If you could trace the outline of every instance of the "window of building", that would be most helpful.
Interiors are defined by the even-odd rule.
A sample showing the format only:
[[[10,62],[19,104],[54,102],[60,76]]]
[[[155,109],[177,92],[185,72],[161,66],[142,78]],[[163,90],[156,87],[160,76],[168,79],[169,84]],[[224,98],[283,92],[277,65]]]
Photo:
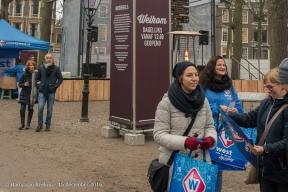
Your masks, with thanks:
[[[56,42],[57,44],[61,44],[62,40],[62,34],[57,34],[56,38]]]
[[[13,23],[13,26],[17,29],[21,31],[22,30],[21,25],[21,23]]]
[[[29,36],[30,35],[34,37],[38,38],[38,24],[32,24],[34,23],[30,24]]]
[[[31,3],[31,13],[30,11],[31,17],[38,17],[39,9],[39,0],[32,0]]]
[[[106,55],[106,47],[100,47],[99,52],[100,55]]]
[[[106,18],[107,16],[107,6],[99,6],[99,18]]]
[[[262,54],[261,55],[262,59],[268,59],[268,53],[269,55],[268,50],[269,49],[262,49]]]
[[[18,0],[15,0],[14,3],[14,16],[22,16],[22,1]]]
[[[262,43],[268,43],[268,36],[267,38],[268,34],[268,31],[266,30],[262,30]],[[254,40],[258,42],[258,30],[256,29],[254,29]]]
[[[242,11],[242,23],[247,24],[248,24],[248,11]]]
[[[224,58],[228,58],[226,56],[226,52],[227,48],[225,45],[225,47],[223,46],[221,50],[222,52],[222,57]]]
[[[99,40],[106,41],[107,25],[105,24],[99,24],[98,27],[98,42]]]
[[[226,10],[223,10],[222,18],[222,22],[227,23],[229,22],[229,14],[228,10],[224,9]]]
[[[267,13],[263,13],[262,20],[262,24],[268,24],[268,18]],[[258,23],[259,19],[259,15],[255,14],[257,15],[254,15],[254,23]]]
[[[242,43],[248,43],[248,29],[247,28],[243,28],[242,31]]]
[[[227,42],[228,38],[228,29],[226,28],[222,28],[222,40],[223,42]]]
[[[242,49],[242,58],[247,59],[248,57],[248,48],[244,47]]]

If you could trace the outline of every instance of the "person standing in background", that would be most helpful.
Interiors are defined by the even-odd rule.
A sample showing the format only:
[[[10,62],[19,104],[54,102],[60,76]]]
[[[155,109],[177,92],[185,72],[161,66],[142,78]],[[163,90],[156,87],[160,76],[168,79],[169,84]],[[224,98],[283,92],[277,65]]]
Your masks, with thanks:
[[[213,117],[214,121],[214,125],[217,131],[218,136],[223,127],[223,123],[219,121],[219,113],[218,106],[221,105],[228,107],[231,101],[235,99],[235,106],[231,111],[236,112],[243,113],[244,111],[235,89],[232,84],[232,81],[228,74],[227,67],[223,57],[216,55],[210,59],[205,67],[202,71],[200,77],[200,83],[203,87],[205,91],[205,95],[209,102]],[[217,183],[216,192],[221,192],[222,188],[222,184],[223,172],[219,170]]]
[[[21,124],[19,128],[17,129],[21,130],[24,128],[25,122],[25,116],[26,106],[28,106],[28,114],[27,123],[25,129],[30,129],[30,124],[32,119],[33,113],[34,112],[33,107],[36,102],[36,100],[38,96],[38,92],[36,86],[36,77],[37,69],[36,71],[37,64],[33,61],[31,60],[27,62],[25,67],[25,71],[21,77],[19,83],[19,87],[23,88],[22,89],[19,99],[18,103],[22,104],[21,105],[20,110],[20,116]]]
[[[17,86],[18,90],[18,98],[16,99],[17,101],[20,97],[20,94],[22,89],[23,88],[19,87],[19,82],[21,77],[24,72],[24,67],[25,67],[24,65],[18,57],[16,60],[15,67],[7,69],[6,72],[12,73],[16,73]]]
[[[29,61],[32,60],[30,61],[35,61],[35,59],[33,55],[30,55],[29,59],[27,60]]]
[[[63,77],[59,67],[54,64],[53,58],[52,54],[49,53],[45,55],[45,59],[44,64],[39,67],[38,72],[36,78],[37,86],[39,90],[38,107],[38,125],[35,131],[38,132],[42,129],[43,125],[43,112],[46,101],[47,101],[47,113],[46,120],[45,125],[46,123],[46,127],[45,131],[50,131],[51,119],[52,117],[53,107],[55,96],[56,89],[60,86],[63,80]]]

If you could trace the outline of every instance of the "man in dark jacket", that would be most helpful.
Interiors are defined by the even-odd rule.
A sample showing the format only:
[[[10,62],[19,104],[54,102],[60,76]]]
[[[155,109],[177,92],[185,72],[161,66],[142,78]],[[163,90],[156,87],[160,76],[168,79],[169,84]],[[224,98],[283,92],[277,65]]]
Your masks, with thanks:
[[[43,65],[39,67],[38,72],[36,78],[37,85],[39,90],[38,107],[38,125],[35,131],[38,132],[43,128],[43,110],[46,102],[47,100],[47,113],[46,120],[45,125],[46,123],[46,127],[45,131],[50,131],[51,120],[52,116],[54,100],[55,96],[56,89],[60,86],[63,80],[63,78],[59,67],[54,64],[53,58],[52,54],[49,53],[45,55],[45,61]]]

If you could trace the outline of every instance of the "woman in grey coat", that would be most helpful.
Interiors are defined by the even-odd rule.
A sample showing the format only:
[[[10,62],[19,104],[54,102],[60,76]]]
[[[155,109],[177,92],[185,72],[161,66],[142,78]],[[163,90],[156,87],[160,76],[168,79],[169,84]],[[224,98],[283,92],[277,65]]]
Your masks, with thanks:
[[[196,67],[193,63],[184,61],[177,64],[175,66],[172,74],[175,79],[168,89],[168,94],[165,94],[157,107],[155,118],[154,131],[154,140],[160,145],[159,152],[160,150],[159,162],[166,164],[174,150],[179,150],[179,153],[187,155],[191,149],[193,151],[192,156],[197,157],[198,160],[203,160],[202,150],[212,149],[216,146],[217,136],[210,107],[205,95],[204,91],[200,85],[198,85],[199,79],[198,71]],[[182,136],[187,128],[193,117],[195,121],[188,135],[189,136]],[[168,187],[170,185],[170,180],[173,164],[170,170]],[[203,142],[198,141],[197,137],[203,139]]]

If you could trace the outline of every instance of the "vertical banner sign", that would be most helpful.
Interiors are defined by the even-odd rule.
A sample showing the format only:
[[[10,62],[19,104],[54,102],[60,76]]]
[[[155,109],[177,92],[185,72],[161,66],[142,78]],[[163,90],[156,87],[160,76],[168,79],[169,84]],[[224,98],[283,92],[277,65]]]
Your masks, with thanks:
[[[138,0],[136,4],[136,78],[136,125],[150,124],[154,124],[155,113],[157,106],[164,94],[168,90],[170,74],[169,73],[169,33],[169,17],[170,19],[169,1],[165,0]]]
[[[119,0],[112,1],[111,14],[112,23],[111,40],[111,71],[110,110],[110,116],[109,120],[129,125],[133,124],[134,119],[137,125],[150,125],[154,123],[155,113],[157,106],[164,94],[168,90],[170,77],[169,70],[169,60],[170,62],[169,45],[169,1],[165,0]],[[135,117],[133,117],[133,106],[135,111]],[[135,87],[133,87],[133,79],[135,79]],[[133,104],[133,98],[135,102],[135,107]],[[133,77],[133,70],[135,72]],[[134,98],[133,91],[135,92]]]
[[[111,11],[111,56],[110,89],[110,118],[109,120],[121,123],[128,124],[132,124],[133,119],[132,108],[132,87],[133,55],[133,0],[112,0]]]

